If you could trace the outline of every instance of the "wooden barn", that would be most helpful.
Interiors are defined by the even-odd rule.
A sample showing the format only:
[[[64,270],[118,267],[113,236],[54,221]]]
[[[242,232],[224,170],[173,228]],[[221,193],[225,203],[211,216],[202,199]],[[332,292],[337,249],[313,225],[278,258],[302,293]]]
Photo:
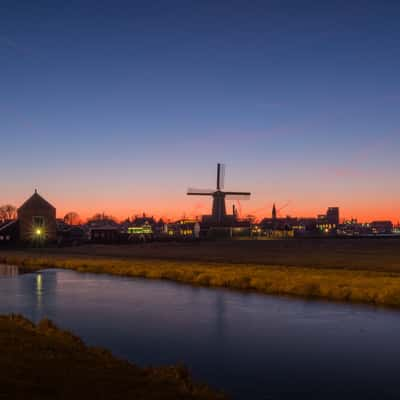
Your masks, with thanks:
[[[46,242],[57,241],[56,209],[51,204],[38,194],[35,189],[35,193],[18,209],[19,237],[20,241],[25,242]]]

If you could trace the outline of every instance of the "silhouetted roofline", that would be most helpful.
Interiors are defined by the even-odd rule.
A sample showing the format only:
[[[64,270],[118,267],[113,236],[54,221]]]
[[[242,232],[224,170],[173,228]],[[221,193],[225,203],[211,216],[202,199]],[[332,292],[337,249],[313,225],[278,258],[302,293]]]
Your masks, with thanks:
[[[30,202],[35,200],[36,199],[38,200],[50,208],[56,210],[56,208],[41,196],[37,193],[37,190],[35,190],[34,194],[30,197],[18,208],[18,212],[24,209]]]
[[[0,223],[0,231],[5,230],[5,229],[10,227],[17,223],[17,220],[10,220],[12,221],[3,222],[5,223]]]

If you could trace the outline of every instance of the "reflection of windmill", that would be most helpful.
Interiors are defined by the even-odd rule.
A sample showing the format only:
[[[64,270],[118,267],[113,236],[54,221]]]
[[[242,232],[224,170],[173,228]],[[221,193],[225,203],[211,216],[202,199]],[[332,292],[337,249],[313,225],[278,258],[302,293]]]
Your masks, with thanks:
[[[187,195],[213,196],[212,214],[209,223],[217,225],[222,225],[235,219],[235,216],[231,216],[226,214],[226,210],[225,199],[231,200],[248,199],[250,196],[250,192],[241,192],[223,191],[224,185],[224,165],[218,163],[217,168],[217,185],[216,190],[208,189],[188,189]]]

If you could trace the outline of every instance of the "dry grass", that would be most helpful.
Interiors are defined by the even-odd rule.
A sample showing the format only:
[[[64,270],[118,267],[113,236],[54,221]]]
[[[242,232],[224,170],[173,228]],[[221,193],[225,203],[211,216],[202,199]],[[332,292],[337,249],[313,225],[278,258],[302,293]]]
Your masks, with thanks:
[[[21,316],[1,316],[0,321],[0,399],[105,399],[109,400],[118,399],[167,400],[184,399],[201,400],[224,399],[226,396],[214,392],[204,385],[194,385],[185,367],[141,368],[127,362],[115,358],[105,349],[87,347],[80,339],[67,332],[59,330],[48,320],[44,320],[36,326]]]
[[[379,239],[375,238],[353,239],[321,239],[312,239],[274,240],[268,241],[228,241],[210,242],[206,241],[181,243],[163,243],[157,242],[140,245],[89,245],[65,248],[31,249],[17,252],[20,254],[24,254],[35,256],[62,256],[68,258],[80,257],[93,259],[101,257],[113,259],[126,259],[161,260],[235,264],[274,265],[301,267],[351,269],[394,272],[400,272],[400,238],[389,238]],[[0,249],[0,253],[11,253]]]
[[[154,279],[164,279],[198,285],[257,291],[268,294],[276,294],[328,299],[342,301],[361,302],[394,307],[400,307],[400,272],[380,272],[376,271],[326,268],[315,268],[253,265],[186,261],[178,262],[169,260],[117,259],[100,257],[96,258],[70,257],[50,255],[43,257],[15,253],[0,255],[0,262],[19,265],[27,269],[50,268],[61,268],[70,269],[82,272],[105,273],[122,276],[139,277]]]

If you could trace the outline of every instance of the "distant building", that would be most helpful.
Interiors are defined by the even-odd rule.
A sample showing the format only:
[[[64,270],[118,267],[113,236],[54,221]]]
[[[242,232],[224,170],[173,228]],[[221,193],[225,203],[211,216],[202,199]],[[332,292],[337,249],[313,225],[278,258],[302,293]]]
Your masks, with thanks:
[[[11,220],[13,221],[0,222],[0,246],[5,245],[9,245],[18,241],[18,222],[15,220]]]
[[[79,245],[84,243],[88,240],[88,236],[85,231],[85,230],[82,226],[70,225],[65,223],[63,219],[57,219],[57,240],[58,246],[74,246]]]
[[[197,220],[183,219],[173,223],[169,223],[164,225],[164,231],[169,237],[173,237],[183,239],[183,238],[190,239],[200,239],[200,233],[201,229],[200,224]]]
[[[372,229],[369,223],[361,223],[357,221],[357,219],[353,219],[347,220],[346,220],[341,224],[338,227],[338,231],[337,231],[339,236],[347,236],[352,237],[367,236],[372,234]]]
[[[109,243],[115,243],[119,242],[120,238],[120,229],[118,226],[108,225],[109,226],[104,225],[106,226],[91,227],[89,231],[89,240],[94,243],[100,243],[104,244]]]
[[[327,210],[326,214],[318,215],[317,219],[317,223],[316,225],[319,230],[326,233],[336,233],[337,230],[339,225],[339,208],[337,207],[329,207]]]
[[[337,227],[339,224],[339,207],[329,207],[327,211],[326,218],[329,224],[335,227]]]
[[[51,204],[38,194],[36,189],[34,193],[18,210],[19,234],[19,239],[24,242],[41,241],[57,241],[57,236],[56,209]]]
[[[318,215],[317,218],[299,218],[287,216],[285,217],[278,217],[275,203],[272,209],[271,218],[265,218],[260,222],[259,227],[262,235],[273,237],[307,236],[326,234],[336,234],[339,223],[339,207],[329,207],[326,213]],[[287,235],[289,231],[291,235]]]
[[[272,220],[276,220],[277,218],[277,212],[276,207],[274,202],[272,210]]]
[[[141,227],[148,226],[152,227],[156,225],[157,223],[153,216],[148,216],[144,213],[143,212],[142,216],[135,216],[135,217],[132,222],[129,223],[130,226],[137,227]]]
[[[317,228],[316,229],[317,223],[317,219],[315,218],[299,218],[297,226],[298,226],[297,231],[302,232],[315,232]]]
[[[370,226],[372,230],[372,233],[377,234],[391,234],[393,231],[393,223],[390,221],[374,221],[370,223]]]

